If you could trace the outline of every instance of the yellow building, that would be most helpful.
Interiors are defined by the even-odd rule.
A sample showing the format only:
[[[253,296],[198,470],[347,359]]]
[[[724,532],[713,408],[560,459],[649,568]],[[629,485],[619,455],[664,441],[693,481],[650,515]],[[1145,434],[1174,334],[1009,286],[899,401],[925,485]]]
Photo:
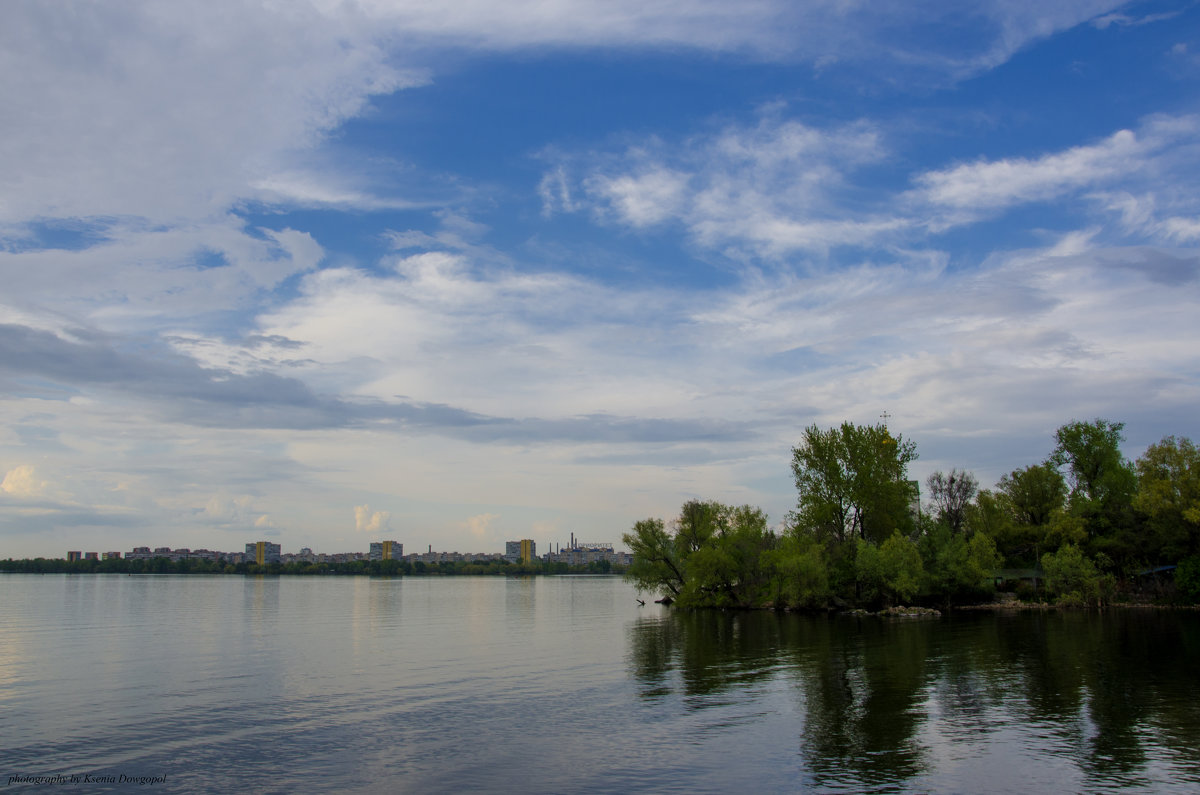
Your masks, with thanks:
[[[389,540],[377,542],[370,542],[368,560],[401,560],[403,557],[403,544]]]
[[[280,562],[281,549],[281,545],[270,542],[262,541],[246,544],[246,557],[254,555],[255,563],[259,565],[264,565],[267,563]]]

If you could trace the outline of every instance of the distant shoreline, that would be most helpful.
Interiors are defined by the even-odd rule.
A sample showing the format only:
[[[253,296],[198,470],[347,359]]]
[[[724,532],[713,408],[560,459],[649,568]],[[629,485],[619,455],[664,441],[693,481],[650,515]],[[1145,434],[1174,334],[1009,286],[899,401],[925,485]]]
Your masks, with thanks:
[[[439,576],[622,575],[625,569],[603,560],[583,566],[570,566],[565,563],[514,563],[491,561],[486,563],[458,562],[427,563],[397,560],[353,561],[334,563],[273,563],[261,565],[252,563],[228,563],[222,559],[216,561],[194,560],[172,561],[166,558],[67,561],[63,559],[0,559],[0,573],[85,575],[89,574],[140,575],[305,576],[370,576],[374,577]]]

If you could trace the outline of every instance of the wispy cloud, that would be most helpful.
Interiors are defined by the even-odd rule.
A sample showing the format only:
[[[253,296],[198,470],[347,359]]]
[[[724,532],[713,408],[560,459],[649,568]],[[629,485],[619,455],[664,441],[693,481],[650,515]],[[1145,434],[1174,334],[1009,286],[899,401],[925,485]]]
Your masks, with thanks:
[[[1097,217],[1117,212],[1131,234],[1164,242],[1191,241],[1200,207],[1188,184],[1196,173],[1195,156],[1200,146],[1200,120],[1192,116],[1153,116],[1134,130],[1118,130],[1102,140],[1032,157],[985,159],[912,174],[911,187],[878,182],[877,171],[888,165],[889,145],[882,132],[865,123],[820,129],[780,117],[777,109],[767,113],[755,127],[731,127],[678,142],[649,141],[617,154],[591,153],[561,160],[552,171],[555,185],[562,185],[570,161],[582,172],[575,183],[542,195],[552,209],[592,211],[600,221],[643,230],[671,222],[679,224],[696,244],[734,257],[780,262],[802,257],[824,257],[837,247],[863,250],[909,248],[955,227],[972,224],[1018,206],[1050,202],[1072,196],[1074,212]],[[557,205],[556,196],[582,197]]]
[[[1119,130],[1098,143],[1078,146],[1038,157],[978,161],[916,175],[914,198],[941,210],[964,213],[952,219],[961,222],[969,220],[976,214],[998,211],[1011,206],[1052,200],[1073,192],[1101,187],[1122,180],[1144,181],[1149,174],[1162,175],[1168,162],[1186,161],[1200,139],[1200,118],[1186,116],[1150,118],[1139,130]]]
[[[884,234],[899,232],[909,222],[874,210],[866,193],[855,189],[849,174],[884,157],[885,150],[880,133],[864,122],[823,130],[780,117],[770,108],[755,127],[731,126],[681,142],[649,141],[616,155],[593,154],[579,159],[586,161],[576,189],[560,187],[557,193],[542,194],[552,202],[558,197],[580,194],[600,217],[641,229],[672,221],[680,223],[697,243],[709,248],[744,247],[758,256],[774,258],[798,251],[823,252],[835,246],[870,244]],[[553,172],[556,185],[562,185],[564,165],[558,164]],[[579,208],[577,203],[558,205],[563,210]]]

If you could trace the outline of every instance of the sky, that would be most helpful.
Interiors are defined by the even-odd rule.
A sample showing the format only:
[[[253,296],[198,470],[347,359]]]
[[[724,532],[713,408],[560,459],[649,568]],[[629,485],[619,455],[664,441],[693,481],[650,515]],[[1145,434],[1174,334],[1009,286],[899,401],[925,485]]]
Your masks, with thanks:
[[[911,477],[959,467],[990,487],[1006,472],[1044,460],[1060,424],[1100,417],[1124,423],[1129,459],[1167,435],[1200,436],[1200,7],[1196,2],[860,0],[573,0],[431,3],[412,0],[224,0],[100,3],[9,0],[0,9],[0,558],[165,546],[237,551],[256,539],[324,552],[365,551],[370,540],[394,539],[415,550],[501,551],[505,540],[614,542],[640,518],[671,518],[689,498],[761,506],[777,527],[796,503],[790,456],[805,427],[881,423],[918,445]]]

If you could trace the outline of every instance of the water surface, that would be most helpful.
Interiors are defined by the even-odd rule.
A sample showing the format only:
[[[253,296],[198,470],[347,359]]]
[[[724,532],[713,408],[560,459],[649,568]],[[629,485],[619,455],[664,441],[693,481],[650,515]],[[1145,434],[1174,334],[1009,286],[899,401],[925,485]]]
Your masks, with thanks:
[[[636,603],[633,588],[612,577],[412,577],[404,579],[0,574],[0,775],[165,775],[168,783],[143,791],[665,792],[1195,792],[1200,790],[1199,615],[1189,612],[962,614],[928,622],[727,612],[680,612]]]

